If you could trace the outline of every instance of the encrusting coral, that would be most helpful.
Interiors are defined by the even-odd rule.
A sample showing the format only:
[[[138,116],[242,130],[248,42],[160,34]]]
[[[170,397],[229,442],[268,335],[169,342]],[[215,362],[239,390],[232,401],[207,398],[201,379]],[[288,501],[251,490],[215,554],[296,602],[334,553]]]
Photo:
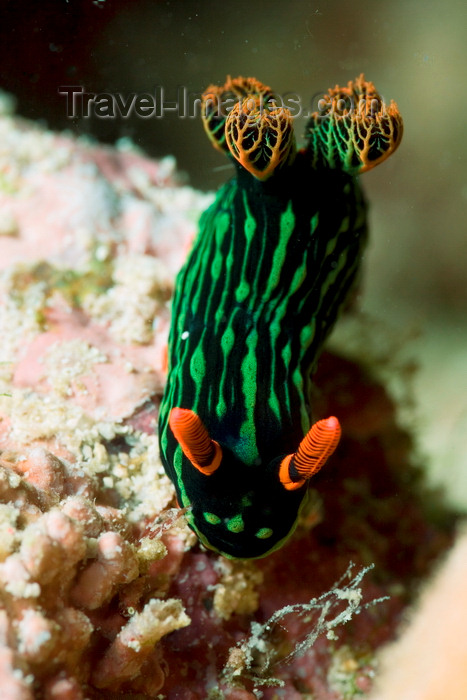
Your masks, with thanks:
[[[213,198],[178,184],[172,160],[152,162],[124,143],[114,150],[53,134],[16,119],[0,101],[0,327],[0,683],[2,700],[65,700],[126,698],[180,700],[279,698],[327,700],[360,697],[369,691],[375,671],[375,649],[392,637],[414,582],[426,574],[432,560],[451,541],[448,528],[428,523],[420,495],[420,481],[410,465],[410,439],[396,424],[394,405],[382,387],[358,364],[329,354],[323,355],[317,377],[316,411],[321,415],[340,414],[344,437],[326,474],[316,476],[316,490],[293,538],[283,549],[258,562],[230,561],[202,548],[175,505],[174,490],[161,465],[155,431],[159,403],[166,375],[166,347],[173,279],[189,248],[199,214]],[[328,625],[321,616],[330,599],[340,602]],[[337,584],[353,559],[357,568],[353,582]],[[332,621],[346,620],[359,611],[345,627],[336,628]],[[372,563],[376,566],[362,578],[359,572]]]
[[[54,689],[55,682],[83,683],[92,672],[93,683],[99,688],[116,687],[139,674],[144,663],[150,661],[154,672],[159,667],[158,658],[151,658],[155,643],[165,634],[190,623],[179,600],[150,598],[127,622],[116,611],[106,619],[106,634],[116,637],[95,668],[80,664],[86,651],[90,649],[100,618],[113,596],[147,571],[147,553],[138,551],[148,545],[143,538],[133,543],[123,512],[112,507],[93,505],[96,494],[90,479],[83,477],[74,484],[62,462],[41,448],[34,448],[24,461],[2,459],[2,530],[11,535],[8,542],[3,541],[0,575],[2,606],[9,619],[4,619],[5,633],[4,643],[14,639],[17,667],[13,660],[8,675],[12,685],[24,686],[20,697],[34,697],[29,686],[33,677],[36,683],[46,680],[48,690],[44,697],[61,697]],[[34,483],[34,471],[45,466],[54,474],[63,475],[52,486],[45,478],[39,486]],[[154,563],[168,552],[158,540],[152,544],[151,558]]]
[[[1,684],[3,697],[85,697],[85,687],[116,690],[126,683],[149,696],[161,687],[164,677],[157,642],[168,633],[190,623],[180,600],[165,597],[158,573],[149,572],[163,556],[167,565],[192,538],[179,522],[179,537],[166,547],[160,537],[144,536],[134,525],[153,517],[172,501],[173,489],[158,465],[156,438],[148,434],[139,441],[130,425],[121,424],[158,390],[164,379],[164,352],[171,279],[193,230],[198,211],[209,198],[176,184],[172,162],[150,163],[134,152],[95,148],[22,124],[8,113],[5,99],[0,124],[2,147],[0,152],[2,221],[1,258],[2,387],[0,432],[2,451],[0,465],[0,565],[2,644]],[[159,244],[164,249],[166,228],[181,241],[180,252],[165,257],[164,266],[154,255]],[[97,636],[110,641],[96,663],[91,663]],[[113,599],[119,594],[127,599],[124,615]],[[152,668],[145,681],[139,677],[144,663]]]

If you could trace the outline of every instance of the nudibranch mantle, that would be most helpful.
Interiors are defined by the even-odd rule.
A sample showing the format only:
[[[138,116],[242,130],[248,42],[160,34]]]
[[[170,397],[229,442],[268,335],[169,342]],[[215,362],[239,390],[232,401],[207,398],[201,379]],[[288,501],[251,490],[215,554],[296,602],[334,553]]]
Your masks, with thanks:
[[[168,380],[160,408],[159,435],[162,462],[175,487],[180,507],[186,508],[188,522],[203,544],[230,558],[258,558],[278,549],[292,533],[306,496],[309,479],[320,469],[339,443],[340,425],[335,416],[310,424],[311,377],[319,352],[355,282],[367,235],[365,200],[355,176],[385,159],[399,145],[403,124],[395,104],[385,107],[374,87],[361,76],[344,88],[334,87],[322,102],[322,113],[312,114],[307,129],[307,147],[296,151],[290,112],[276,105],[271,89],[252,78],[229,79],[222,88],[211,86],[203,95],[203,124],[215,147],[233,157],[237,175],[221,188],[213,204],[201,216],[198,235],[176,283],[169,340]],[[228,113],[222,104],[233,96],[235,104]]]

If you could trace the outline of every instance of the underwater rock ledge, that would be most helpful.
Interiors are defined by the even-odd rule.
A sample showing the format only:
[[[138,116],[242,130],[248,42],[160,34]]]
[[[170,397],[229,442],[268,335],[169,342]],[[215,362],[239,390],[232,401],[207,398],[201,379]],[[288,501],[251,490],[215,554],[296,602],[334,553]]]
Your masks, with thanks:
[[[412,461],[411,437],[396,424],[396,407],[383,386],[362,366],[330,352],[322,356],[316,378],[316,417],[339,414],[344,436],[332,461],[314,480],[311,503],[290,543],[261,561],[230,561],[202,548],[175,507],[174,488],[162,469],[155,432],[166,367],[166,348],[173,280],[195,233],[199,214],[213,198],[180,184],[173,160],[151,161],[127,143],[113,149],[42,130],[13,116],[5,98],[0,103],[0,393],[0,685],[4,698],[62,700],[117,697],[171,700],[273,698],[331,700],[365,696],[370,692],[376,671],[376,650],[394,637],[405,608],[434,561],[452,542],[452,521],[425,490]],[[315,643],[299,647],[311,634]],[[362,579],[357,572],[373,564]],[[342,579],[353,561],[354,571]]]

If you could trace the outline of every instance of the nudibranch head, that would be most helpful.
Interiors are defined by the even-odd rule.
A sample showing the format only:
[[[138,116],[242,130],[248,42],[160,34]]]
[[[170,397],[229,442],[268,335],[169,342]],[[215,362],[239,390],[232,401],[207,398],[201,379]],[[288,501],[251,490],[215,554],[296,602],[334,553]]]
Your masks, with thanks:
[[[259,180],[266,180],[283,165],[292,163],[295,153],[295,140],[290,110],[276,104],[273,94],[269,88],[253,78],[240,78],[233,80],[229,78],[223,87],[210,86],[203,94],[203,124],[209,137],[216,148],[233,156],[236,161]]]
[[[353,175],[369,170],[383,161],[396,150],[401,141],[403,130],[402,118],[394,101],[386,105],[372,83],[361,74],[357,79],[348,82],[347,87],[336,87],[329,89],[327,94],[320,99],[318,111],[312,114],[307,126],[307,136],[309,141],[307,149],[314,167],[322,166],[340,169]]]
[[[228,447],[213,440],[198,415],[193,410],[176,407],[171,410],[169,424],[173,435],[180,449],[179,457],[182,461],[183,478],[176,489],[181,506],[190,506],[187,515],[189,524],[206,546],[232,558],[256,558],[264,556],[280,547],[294,530],[301,507],[306,497],[308,481],[321,468],[337,446],[340,436],[340,426],[337,418],[331,417],[314,424],[300,443],[295,453],[268,459],[266,463],[244,464]]]

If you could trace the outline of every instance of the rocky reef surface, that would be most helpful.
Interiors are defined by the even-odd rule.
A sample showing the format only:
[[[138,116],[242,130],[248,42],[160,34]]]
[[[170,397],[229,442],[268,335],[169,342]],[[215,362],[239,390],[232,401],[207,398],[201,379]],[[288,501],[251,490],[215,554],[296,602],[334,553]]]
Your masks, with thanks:
[[[146,699],[189,700],[297,699],[340,700],[369,695],[378,666],[377,650],[394,636],[409,602],[437,558],[452,542],[452,520],[425,487],[413,462],[411,437],[397,422],[397,406],[367,361],[350,360],[337,352],[323,354],[316,379],[315,415],[339,415],[344,437],[332,461],[314,481],[310,504],[293,538],[283,549],[260,561],[229,561],[201,547],[176,506],[173,488],[160,463],[157,440],[157,412],[166,372],[166,346],[174,279],[196,231],[198,216],[213,198],[183,185],[171,159],[154,162],[125,141],[112,148],[47,131],[15,117],[5,96],[0,101],[0,678],[4,700]]]

